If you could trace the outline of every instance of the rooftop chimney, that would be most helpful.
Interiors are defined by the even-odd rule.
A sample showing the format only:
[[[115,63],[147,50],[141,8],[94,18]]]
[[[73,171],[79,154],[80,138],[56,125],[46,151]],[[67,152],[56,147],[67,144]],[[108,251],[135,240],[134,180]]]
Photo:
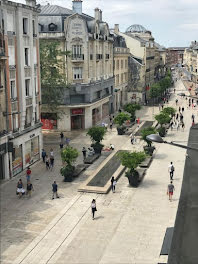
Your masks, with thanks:
[[[82,0],[75,0],[71,1],[73,2],[73,12],[75,13],[82,14]]]
[[[36,6],[36,0],[26,0],[26,5],[34,7]]]
[[[100,16],[100,21],[102,21],[102,10],[99,10]]]
[[[115,34],[119,34],[119,24],[115,24],[114,27],[114,32]]]
[[[100,12],[99,8],[95,8],[95,20],[99,20],[100,22]]]

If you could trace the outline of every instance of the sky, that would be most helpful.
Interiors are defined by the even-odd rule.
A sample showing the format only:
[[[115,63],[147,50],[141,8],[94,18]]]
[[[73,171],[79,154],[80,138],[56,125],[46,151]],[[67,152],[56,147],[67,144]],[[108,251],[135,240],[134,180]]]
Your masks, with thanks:
[[[198,40],[198,0],[83,0],[83,12],[94,17],[94,8],[97,7],[103,11],[103,21],[107,22],[110,28],[114,28],[114,24],[119,24],[120,31],[124,32],[130,25],[139,24],[151,31],[156,42],[166,47],[188,47],[193,40]],[[72,0],[37,0],[37,3],[44,5],[48,3],[54,5],[59,5],[67,8],[72,9]],[[14,0],[12,1],[24,3],[24,0]]]

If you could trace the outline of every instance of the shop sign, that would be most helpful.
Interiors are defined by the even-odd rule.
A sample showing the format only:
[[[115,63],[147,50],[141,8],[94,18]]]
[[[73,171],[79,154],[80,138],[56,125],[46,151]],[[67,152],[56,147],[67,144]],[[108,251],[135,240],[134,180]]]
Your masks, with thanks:
[[[78,108],[76,109],[72,109],[71,111],[72,115],[78,115],[83,114],[83,108]]]

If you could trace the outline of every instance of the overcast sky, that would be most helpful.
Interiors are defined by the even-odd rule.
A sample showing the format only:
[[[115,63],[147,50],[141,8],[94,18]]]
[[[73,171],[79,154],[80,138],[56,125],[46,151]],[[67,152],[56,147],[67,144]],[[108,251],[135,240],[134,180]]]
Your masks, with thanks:
[[[94,8],[97,7],[103,11],[103,20],[107,22],[111,29],[116,24],[120,24],[120,31],[125,31],[127,27],[133,24],[138,24],[142,25],[147,29],[151,31],[155,39],[158,43],[167,47],[176,46],[188,46],[192,40],[198,40],[198,0],[83,0],[83,12],[92,16],[94,15]],[[37,0],[37,3],[43,4],[47,4],[47,3],[59,5],[71,9],[72,7],[72,0]],[[17,2],[26,2],[23,0],[14,0]]]

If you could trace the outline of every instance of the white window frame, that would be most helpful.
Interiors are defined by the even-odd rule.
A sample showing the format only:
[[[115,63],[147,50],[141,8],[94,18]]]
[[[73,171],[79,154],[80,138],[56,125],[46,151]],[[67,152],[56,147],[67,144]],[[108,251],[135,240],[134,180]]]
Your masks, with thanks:
[[[83,68],[81,67],[73,67],[73,79],[75,80],[82,79],[83,73]]]
[[[25,79],[25,95],[26,97],[30,97],[31,95],[30,83],[30,79]],[[28,88],[28,92],[27,94],[26,84],[29,83]]]
[[[23,35],[28,35],[29,31],[29,21],[27,17],[23,17],[22,20],[23,31]]]

